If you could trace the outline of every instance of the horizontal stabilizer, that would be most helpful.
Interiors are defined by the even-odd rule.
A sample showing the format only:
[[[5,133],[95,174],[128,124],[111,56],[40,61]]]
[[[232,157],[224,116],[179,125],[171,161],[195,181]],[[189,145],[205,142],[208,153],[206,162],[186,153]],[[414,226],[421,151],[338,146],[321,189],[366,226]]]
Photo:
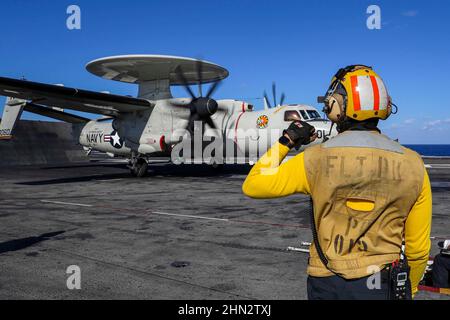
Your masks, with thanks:
[[[54,108],[50,108],[35,104],[31,103],[27,103],[24,107],[25,111],[37,114],[51,118],[70,123],[74,124],[83,123],[90,121],[90,119],[79,116],[58,110]]]

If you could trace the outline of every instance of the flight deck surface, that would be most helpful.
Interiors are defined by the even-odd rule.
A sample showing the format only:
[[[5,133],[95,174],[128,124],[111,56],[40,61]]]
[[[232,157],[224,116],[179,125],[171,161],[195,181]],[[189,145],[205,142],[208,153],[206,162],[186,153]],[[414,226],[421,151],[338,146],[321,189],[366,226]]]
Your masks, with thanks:
[[[245,166],[227,166],[220,172],[206,166],[151,164],[148,178],[131,178],[123,163],[99,162],[77,165],[6,167],[0,169],[0,299],[306,299],[306,279],[307,253],[287,250],[288,247],[301,247],[301,242],[312,241],[308,217],[309,197],[302,195],[270,200],[254,200],[244,196],[240,188],[249,168]],[[450,159],[426,159],[433,187],[433,237],[432,254],[437,254],[437,242],[442,238],[450,238]],[[66,269],[72,265],[80,266],[81,273],[81,290],[69,290],[66,285],[67,278]],[[449,296],[426,292],[419,292],[417,299],[449,299]]]

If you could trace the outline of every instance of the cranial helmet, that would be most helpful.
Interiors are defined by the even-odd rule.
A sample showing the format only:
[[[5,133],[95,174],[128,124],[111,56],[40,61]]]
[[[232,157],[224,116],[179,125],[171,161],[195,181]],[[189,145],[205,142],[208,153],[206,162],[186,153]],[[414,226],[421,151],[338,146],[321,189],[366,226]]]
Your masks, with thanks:
[[[341,122],[348,118],[360,121],[376,118],[384,120],[388,118],[392,112],[392,102],[383,81],[370,67],[362,65],[353,65],[340,69],[333,78],[325,96],[317,98],[319,103],[324,103],[325,105],[323,110],[329,119],[334,122]]]

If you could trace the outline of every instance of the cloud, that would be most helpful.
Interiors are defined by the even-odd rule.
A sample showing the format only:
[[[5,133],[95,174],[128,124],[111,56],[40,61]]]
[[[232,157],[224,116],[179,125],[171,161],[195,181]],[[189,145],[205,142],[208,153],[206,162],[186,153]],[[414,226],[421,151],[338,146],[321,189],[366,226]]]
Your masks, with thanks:
[[[405,129],[410,127],[418,129],[418,125],[413,125],[416,124],[423,124],[423,125],[420,130],[430,131],[450,129],[450,118],[440,119],[433,119],[423,122],[422,120],[418,120],[414,118],[409,118],[400,122],[396,122],[391,124],[388,128],[389,129]]]
[[[430,130],[442,129],[446,128],[450,126],[450,118],[445,119],[433,120],[429,121],[425,122],[425,123],[422,129],[432,131]]]
[[[393,123],[389,126],[389,129],[398,129],[402,128],[407,127],[415,123],[416,121],[417,120],[413,118],[409,118],[401,122],[397,122]]]
[[[392,138],[398,138],[402,144],[448,144],[449,142],[448,138],[450,135],[450,115],[444,115],[441,119],[426,117],[409,118],[403,119],[398,119],[394,122],[389,121],[380,123],[380,129],[388,136]]]
[[[406,17],[415,17],[417,16],[419,12],[416,10],[410,10],[402,12],[402,15]]]

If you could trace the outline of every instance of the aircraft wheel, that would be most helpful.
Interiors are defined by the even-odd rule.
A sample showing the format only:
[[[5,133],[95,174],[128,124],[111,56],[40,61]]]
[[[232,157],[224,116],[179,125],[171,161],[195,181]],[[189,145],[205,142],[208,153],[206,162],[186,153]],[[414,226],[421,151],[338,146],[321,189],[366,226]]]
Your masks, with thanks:
[[[131,174],[136,177],[144,177],[147,173],[148,168],[148,164],[146,160],[141,158],[139,160],[138,158],[135,164],[131,169]]]

